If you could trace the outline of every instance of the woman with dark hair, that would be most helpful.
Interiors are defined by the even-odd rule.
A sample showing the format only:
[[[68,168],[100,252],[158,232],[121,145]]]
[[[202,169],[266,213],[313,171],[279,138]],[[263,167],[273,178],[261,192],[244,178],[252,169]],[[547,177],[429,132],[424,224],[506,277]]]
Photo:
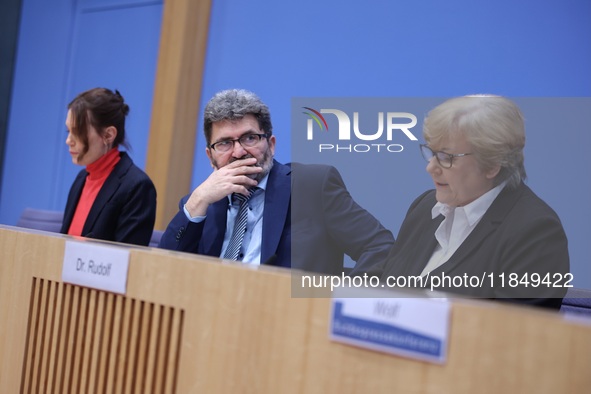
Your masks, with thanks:
[[[65,209],[61,233],[98,239],[148,246],[155,221],[156,203],[156,190],[150,178],[136,166],[126,152],[119,151],[118,146],[129,147],[125,134],[125,119],[130,109],[119,92],[103,88],[94,88],[78,95],[68,106],[66,125],[68,133],[66,140],[73,163],[85,167],[77,176],[71,187]]]

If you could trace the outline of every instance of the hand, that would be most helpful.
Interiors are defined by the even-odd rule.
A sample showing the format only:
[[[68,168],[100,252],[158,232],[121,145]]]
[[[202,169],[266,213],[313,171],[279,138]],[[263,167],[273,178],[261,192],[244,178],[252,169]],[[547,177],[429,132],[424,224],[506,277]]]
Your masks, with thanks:
[[[239,193],[244,195],[248,195],[248,190],[259,183],[249,176],[262,172],[262,168],[255,165],[257,161],[256,158],[248,158],[234,161],[225,166],[215,170],[212,173],[206,180],[193,191],[185,206],[192,217],[199,216],[204,216],[209,205],[233,193]]]

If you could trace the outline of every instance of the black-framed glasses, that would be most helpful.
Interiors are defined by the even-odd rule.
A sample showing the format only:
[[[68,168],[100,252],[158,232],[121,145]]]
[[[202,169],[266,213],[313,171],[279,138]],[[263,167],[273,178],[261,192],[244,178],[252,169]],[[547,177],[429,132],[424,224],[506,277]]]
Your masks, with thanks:
[[[228,139],[219,141],[210,145],[209,144],[209,148],[221,153],[226,153],[233,149],[235,142],[239,142],[242,147],[246,148],[250,148],[255,146],[264,138],[268,138],[269,135],[265,133],[261,134],[250,133],[243,135],[237,139]]]
[[[461,157],[474,154],[472,153],[468,153],[452,154],[441,151],[434,151],[426,144],[420,144],[421,153],[424,159],[429,163],[433,157],[435,157],[439,165],[444,168],[451,168],[453,163],[453,159],[457,157]]]

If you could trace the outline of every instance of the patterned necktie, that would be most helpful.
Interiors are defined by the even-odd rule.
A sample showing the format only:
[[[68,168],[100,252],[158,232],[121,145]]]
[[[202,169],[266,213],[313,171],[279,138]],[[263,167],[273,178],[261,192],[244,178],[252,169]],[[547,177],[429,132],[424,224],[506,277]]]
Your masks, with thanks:
[[[246,229],[248,214],[248,201],[253,194],[254,190],[250,188],[248,197],[237,193],[232,194],[232,199],[239,201],[239,210],[235,220],[235,222],[231,238],[223,257],[224,259],[237,260],[242,260],[238,258],[240,253],[241,248]]]

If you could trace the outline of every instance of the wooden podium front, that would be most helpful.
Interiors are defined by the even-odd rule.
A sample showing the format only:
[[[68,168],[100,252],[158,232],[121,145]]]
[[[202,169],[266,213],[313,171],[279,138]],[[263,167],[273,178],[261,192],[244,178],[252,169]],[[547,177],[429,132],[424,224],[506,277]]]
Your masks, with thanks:
[[[61,282],[65,242],[74,238],[0,225],[0,393],[309,393],[591,393],[591,323],[567,320],[561,314],[484,301],[452,301],[451,326],[447,362],[440,365],[379,353],[329,341],[330,300],[326,298],[291,298],[291,275],[288,270],[223,263],[219,259],[161,250],[90,241],[129,249],[130,257],[126,295],[120,295]]]

